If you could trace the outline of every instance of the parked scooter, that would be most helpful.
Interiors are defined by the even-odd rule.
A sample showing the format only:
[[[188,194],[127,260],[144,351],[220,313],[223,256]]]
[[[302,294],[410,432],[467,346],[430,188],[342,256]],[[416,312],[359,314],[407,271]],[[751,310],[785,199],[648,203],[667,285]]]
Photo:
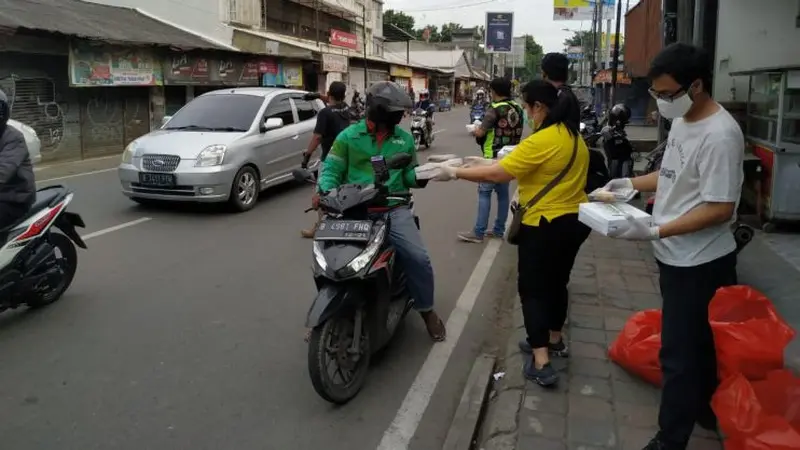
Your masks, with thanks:
[[[86,245],[76,231],[76,227],[85,227],[84,223],[80,215],[66,211],[74,196],[65,186],[57,185],[38,190],[34,204],[26,216],[16,224],[4,229],[0,229],[0,311],[16,308],[24,304],[32,308],[42,307],[57,301],[69,287],[77,271],[77,253],[75,245],[85,249]],[[53,232],[53,227],[59,229],[62,233]]]
[[[430,148],[433,140],[433,135],[429,130],[431,128],[428,123],[430,119],[429,116],[429,112],[421,108],[417,108],[412,113],[410,130],[414,139],[415,150],[420,150],[420,146],[424,145],[426,149]]]
[[[602,130],[604,151],[608,162],[609,173],[612,178],[624,178],[633,176],[634,156],[634,149],[627,136],[625,128],[630,118],[631,113],[629,108],[623,104],[618,104],[612,107],[608,115],[608,125],[604,126]]]
[[[315,233],[313,244],[313,274],[318,293],[307,315],[306,326],[311,329],[308,353],[309,372],[314,389],[323,399],[336,404],[343,404],[355,397],[365,383],[371,355],[386,346],[413,305],[413,300],[408,292],[405,271],[396,263],[395,250],[388,238],[390,226],[388,202],[399,201],[401,205],[413,207],[413,197],[409,194],[405,196],[390,196],[385,186],[389,178],[389,170],[402,169],[412,162],[411,154],[398,154],[387,161],[381,156],[372,157],[372,164],[375,175],[375,185],[343,185],[322,197],[319,204],[323,217]],[[293,172],[296,179],[309,181],[313,180],[309,171],[297,170]]]

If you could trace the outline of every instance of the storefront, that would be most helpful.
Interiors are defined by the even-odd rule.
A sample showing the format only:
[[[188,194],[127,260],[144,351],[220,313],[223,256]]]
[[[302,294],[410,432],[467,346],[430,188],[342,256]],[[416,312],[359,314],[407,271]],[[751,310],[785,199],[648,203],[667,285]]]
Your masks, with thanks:
[[[402,86],[407,90],[408,90],[412,87],[411,80],[413,76],[413,70],[409,67],[394,65],[390,65],[390,79],[395,82]]]
[[[303,62],[294,60],[284,60],[282,61],[271,61],[265,65],[265,71],[261,73],[262,86],[273,87],[289,87],[302,89],[304,86],[304,79]]]
[[[347,84],[348,72],[348,58],[343,55],[339,55],[323,53],[321,56],[322,70],[325,74],[325,84],[322,92],[326,92],[331,83],[338,81]]]
[[[425,89],[428,89],[428,79],[427,74],[422,72],[414,71],[412,75],[411,82],[411,87],[415,93],[418,93]]]
[[[352,95],[353,90],[360,92],[364,92],[365,82],[365,74],[364,61],[361,59],[351,58],[348,73],[348,79],[350,90],[349,95]],[[383,64],[367,61],[367,82],[368,86],[378,82],[390,80],[390,75],[387,64]]]

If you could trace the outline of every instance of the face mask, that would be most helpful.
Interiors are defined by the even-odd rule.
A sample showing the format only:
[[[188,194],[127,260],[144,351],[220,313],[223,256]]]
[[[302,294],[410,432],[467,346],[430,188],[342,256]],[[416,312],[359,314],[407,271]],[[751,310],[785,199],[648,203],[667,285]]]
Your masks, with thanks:
[[[686,94],[674,99],[670,102],[662,99],[657,99],[658,110],[662,117],[670,120],[682,117],[691,109],[693,102],[688,93]]]

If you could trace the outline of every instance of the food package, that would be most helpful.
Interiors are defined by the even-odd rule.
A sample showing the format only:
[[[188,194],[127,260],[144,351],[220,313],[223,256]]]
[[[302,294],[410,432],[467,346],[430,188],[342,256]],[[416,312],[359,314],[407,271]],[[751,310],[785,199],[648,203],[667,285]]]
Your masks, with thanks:
[[[591,201],[595,202],[614,203],[621,202],[626,203],[633,199],[638,193],[638,191],[634,189],[620,189],[612,192],[603,188],[598,188],[590,193],[588,196]]]
[[[626,215],[630,215],[636,220],[648,227],[653,226],[653,220],[651,215],[626,203],[611,203],[592,202],[579,204],[579,221],[588,226],[595,231],[605,236],[623,226],[627,221]]]
[[[434,178],[440,174],[440,170],[439,165],[442,164],[459,167],[463,165],[463,158],[453,158],[446,161],[440,162],[431,162],[418,166],[414,169],[416,174],[416,178],[420,180],[429,180]]]
[[[457,159],[459,155],[451,154],[432,154],[428,156],[427,161],[432,162],[445,162],[449,160]]]
[[[469,133],[473,133],[475,130],[477,126],[476,124],[467,124],[466,127],[467,132]]]
[[[497,158],[500,159],[504,158],[506,156],[512,152],[515,148],[515,146],[511,145],[506,145],[508,146],[503,146],[497,153]]]

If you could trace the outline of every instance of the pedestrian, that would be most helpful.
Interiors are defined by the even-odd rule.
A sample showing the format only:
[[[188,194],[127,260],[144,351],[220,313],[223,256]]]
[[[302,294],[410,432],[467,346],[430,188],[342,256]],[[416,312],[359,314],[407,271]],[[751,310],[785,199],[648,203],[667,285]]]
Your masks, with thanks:
[[[10,104],[4,92],[0,90],[0,229],[11,226],[24,217],[34,203],[36,195],[35,179],[32,165],[24,137],[20,131],[7,125],[10,115]]]
[[[660,170],[637,178],[611,180],[607,189],[633,188],[643,192],[655,192],[653,215],[654,226],[648,227],[632,220],[613,235],[623,239],[652,241],[654,254],[659,267],[659,284],[663,301],[661,363],[663,378],[662,394],[658,421],[660,430],[644,450],[682,450],[686,448],[695,424],[716,431],[716,419],[709,402],[718,385],[715,347],[707,309],[717,289],[737,283],[736,264],[736,243],[731,230],[740,196],[743,179],[744,140],[742,131],[734,118],[711,97],[712,60],[704,49],[685,44],[671,44],[653,59],[649,73],[651,84],[650,93],[655,99],[662,117],[673,120]]]
[[[559,101],[557,107],[565,112],[559,111],[559,115],[564,114],[573,122],[575,127],[579,127],[580,121],[580,103],[573,91],[567,84],[569,73],[569,61],[566,55],[562,53],[547,53],[542,60],[542,72],[543,78],[555,86],[559,91]]]
[[[516,145],[520,142],[524,125],[523,117],[525,113],[522,107],[510,98],[511,94],[511,82],[504,78],[495,78],[490,84],[491,97],[497,100],[490,104],[485,113],[482,123],[474,129],[473,133],[481,147],[482,156],[488,160],[496,159],[501,148],[510,145]],[[478,184],[478,208],[476,221],[473,230],[456,234],[458,239],[464,242],[475,243],[482,243],[485,237],[500,237],[504,236],[510,201],[509,184],[485,181]],[[492,230],[487,230],[491,211],[492,195],[493,191],[497,197],[497,215]]]
[[[502,184],[517,179],[519,191],[519,203],[522,207],[521,223],[514,239],[518,245],[518,291],[521,300],[527,339],[519,344],[522,350],[533,355],[525,363],[524,374],[527,378],[543,386],[551,386],[558,382],[558,374],[550,363],[550,356],[568,356],[568,350],[561,333],[568,310],[568,294],[567,287],[574,262],[580,247],[590,233],[590,229],[578,221],[579,204],[588,201],[584,191],[589,160],[589,151],[574,124],[564,116],[557,116],[558,90],[545,80],[534,80],[522,87],[522,99],[534,132],[520,143],[511,153],[498,162],[488,161],[475,167],[458,168],[440,164],[441,174],[437,180],[462,179],[478,183]]]
[[[342,82],[336,81],[331,83],[327,95],[328,102],[326,107],[319,112],[315,128],[307,149],[303,154],[302,168],[306,168],[311,157],[318,147],[322,147],[321,161],[324,161],[339,133],[351,125],[352,112],[345,102],[347,86]],[[310,229],[302,230],[301,235],[305,238],[313,238],[319,222],[319,218]]]

